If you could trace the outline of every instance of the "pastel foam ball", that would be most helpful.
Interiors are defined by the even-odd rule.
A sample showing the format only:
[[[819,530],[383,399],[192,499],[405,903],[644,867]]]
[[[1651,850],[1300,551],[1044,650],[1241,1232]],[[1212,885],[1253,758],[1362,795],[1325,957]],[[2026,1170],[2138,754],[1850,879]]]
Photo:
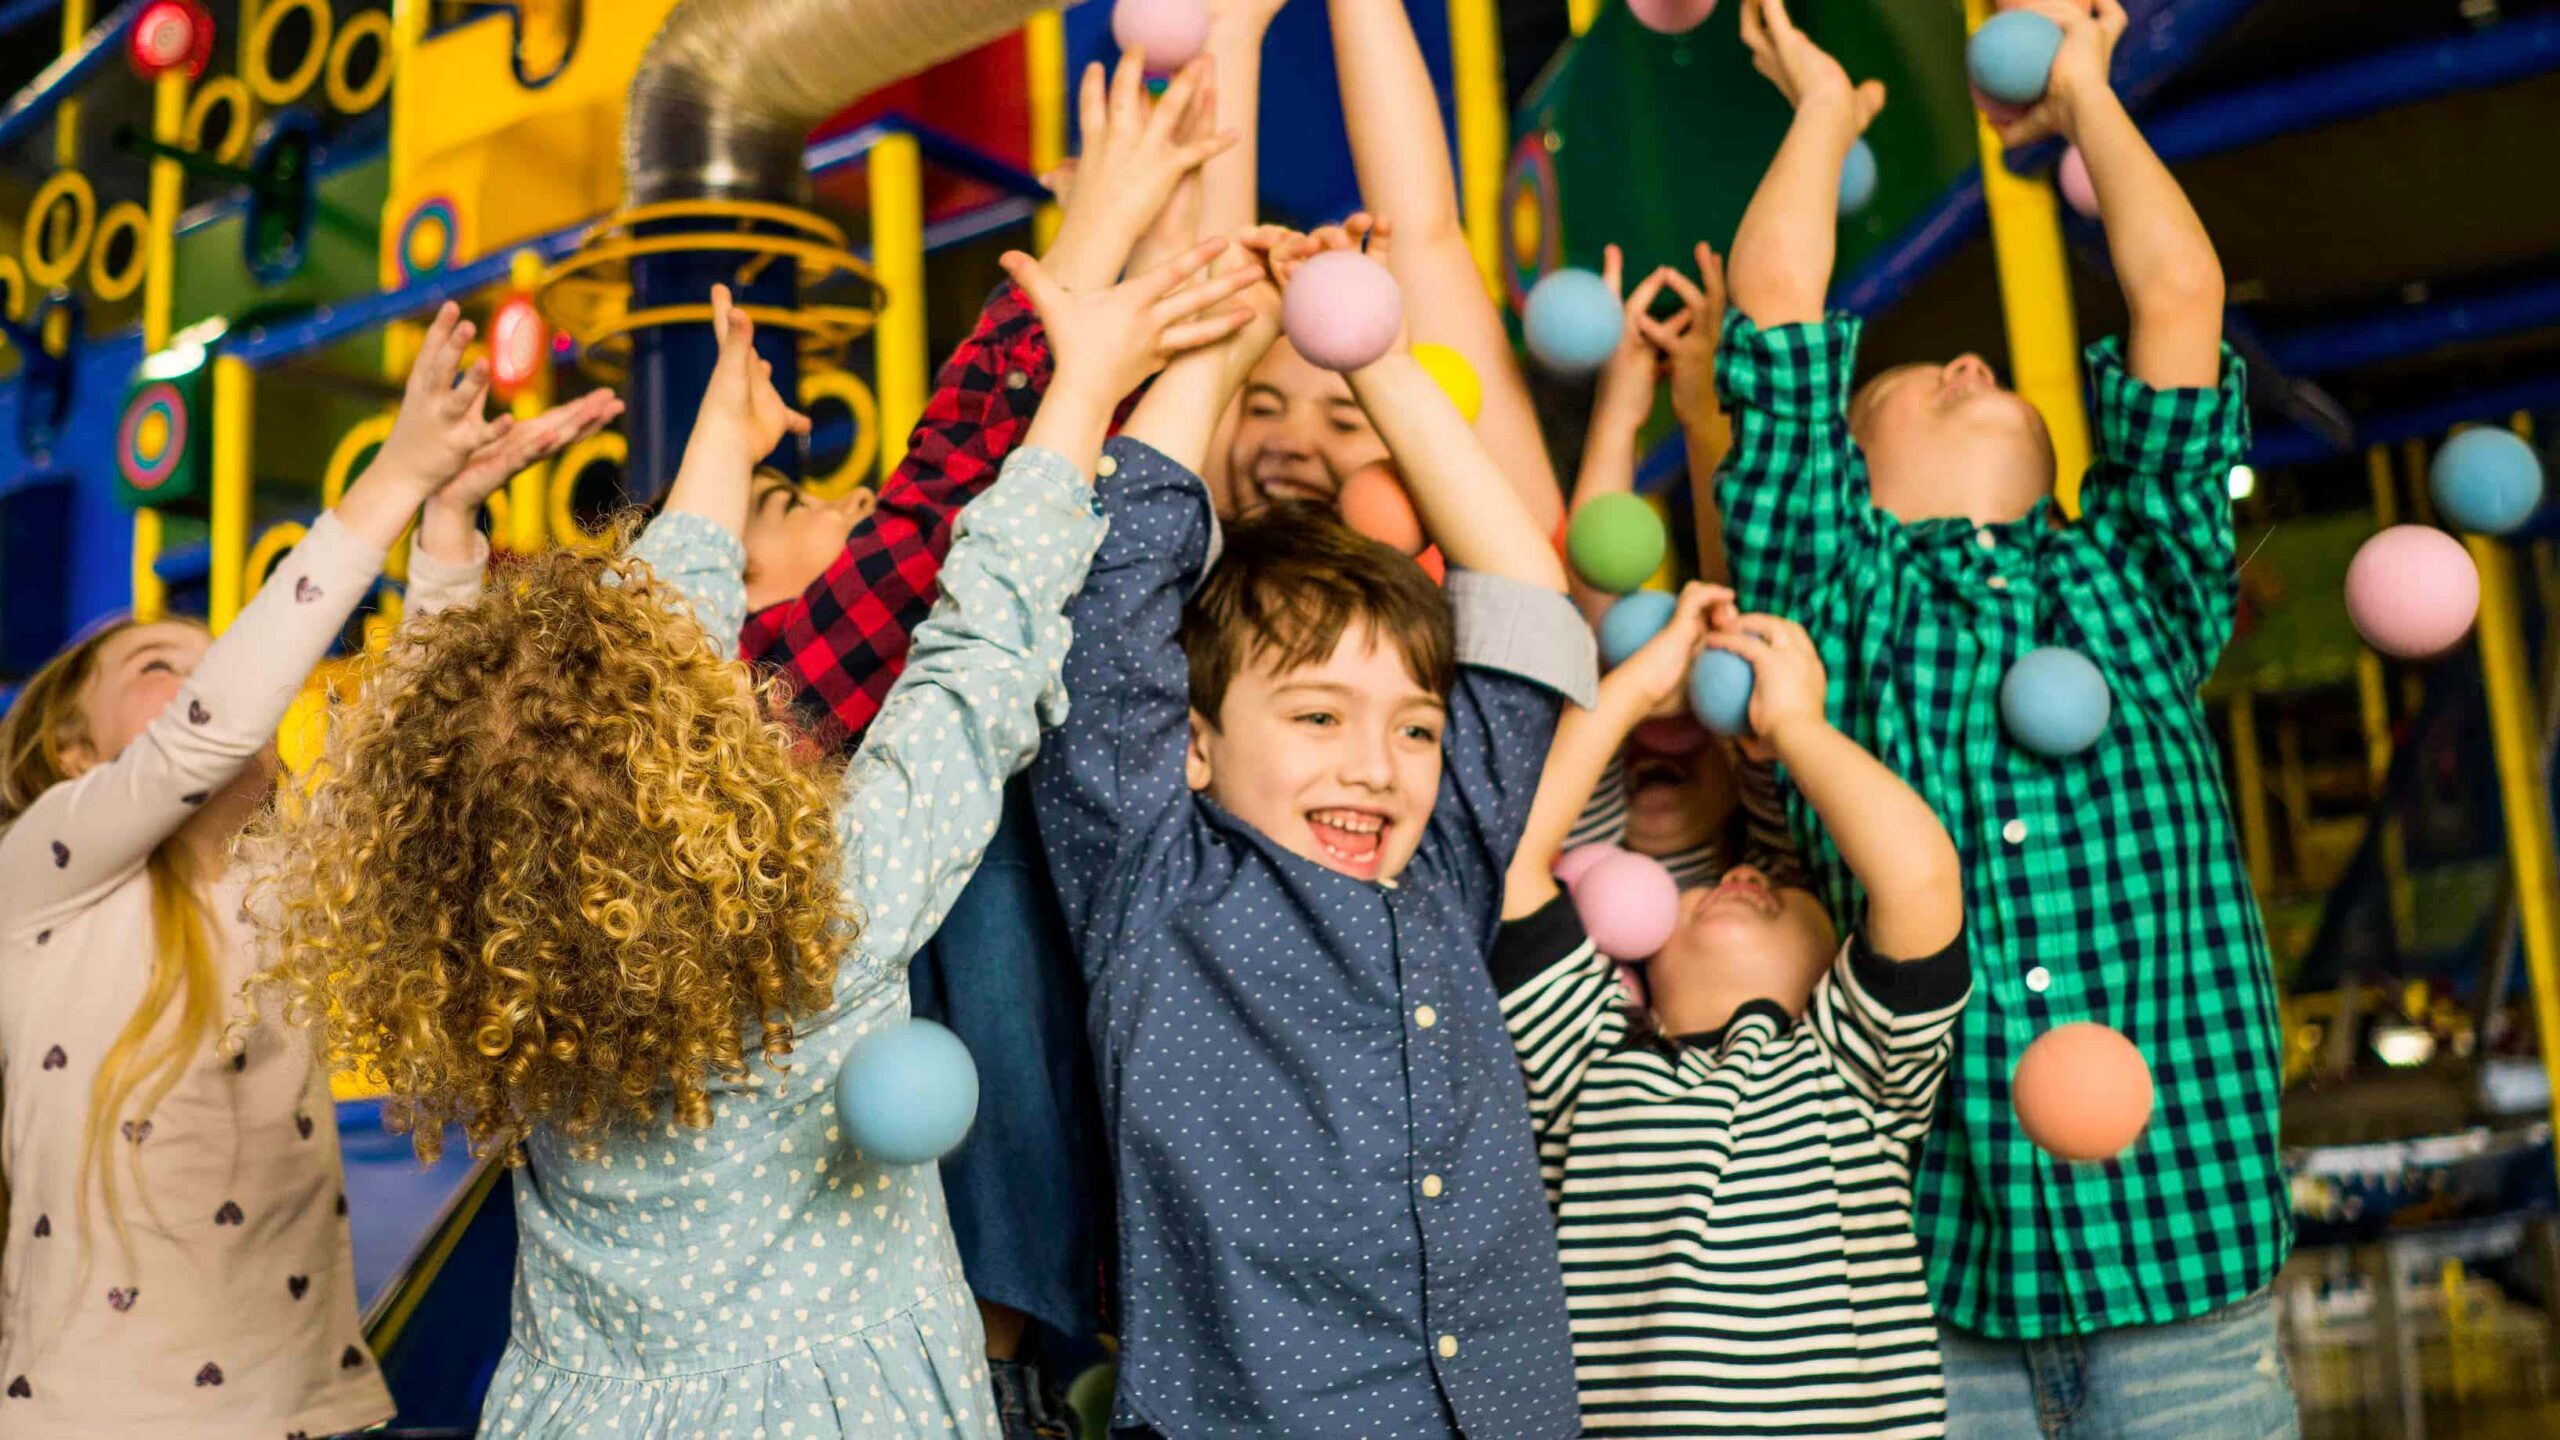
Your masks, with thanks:
[[[1329,251],[1305,262],[1289,285],[1283,304],[1283,327],[1289,341],[1310,363],[1335,372],[1353,372],[1374,363],[1392,347],[1403,326],[1402,292],[1387,267],[1356,251]]]
[[[2083,155],[2075,145],[2067,148],[2057,168],[2056,179],[2057,188],[2066,205],[2077,214],[2085,218],[2096,219],[2100,214],[2098,198]]]
[[[1604,615],[1597,629],[1599,649],[1604,663],[1611,668],[1623,664],[1665,627],[1676,610],[1676,599],[1661,591],[1637,590],[1616,601]]]
[[[1635,748],[1662,756],[1680,758],[1694,754],[1708,745],[1714,737],[1690,714],[1676,714],[1647,719],[1636,726],[1631,736],[1631,743]]]
[[[1874,198],[1879,184],[1879,170],[1875,153],[1865,138],[1861,137],[1853,141],[1843,164],[1838,203],[1839,213],[1844,217],[1853,217],[1864,211]]]
[[[1122,50],[1142,54],[1148,69],[1161,73],[1179,70],[1205,50],[1210,28],[1208,0],[1118,0],[1111,20],[1114,39]]]
[[[1526,346],[1544,369],[1560,376],[1581,377],[1597,371],[1615,351],[1625,327],[1623,302],[1606,280],[1592,271],[1568,268],[1549,273],[1531,290],[1522,314]]]
[[[2107,1026],[2083,1022],[2058,1026],[2031,1043],[2020,1059],[2011,1080],[2012,1103],[2027,1138],[2054,1157],[2076,1164],[2117,1158],[2137,1140],[2153,1114],[2155,1093],[2151,1069],[2131,1041]]]
[[[979,1074],[963,1042],[948,1028],[929,1020],[913,1020],[871,1034],[857,1042],[842,1064],[836,1082],[836,1106],[848,1140],[865,1155],[891,1165],[918,1165],[938,1160],[961,1145],[974,1122],[979,1100]]]
[[[1379,463],[1363,467],[1346,479],[1336,501],[1343,519],[1351,529],[1411,556],[1419,555],[1428,545],[1420,518],[1393,464]]]
[[[2400,525],[2384,529],[2365,542],[2352,559],[2345,580],[2345,607],[2356,629],[2373,648],[2395,658],[2415,660],[2436,656],[2463,640],[2476,618],[2480,594],[2477,569],[2462,544],[2448,533],[2423,525]]]
[[[1463,418],[1473,425],[1481,414],[1483,395],[1480,377],[1465,356],[1452,347],[1431,343],[1421,343],[1411,346],[1414,358],[1447,396]]]
[[[1649,958],[1664,946],[1676,925],[1680,890],[1667,868],[1650,857],[1622,851],[1595,862],[1570,889],[1578,916],[1598,951],[1615,959],[1633,961]]]
[[[1691,671],[1688,689],[1692,712],[1707,731],[1726,736],[1738,736],[1748,733],[1750,707],[1756,680],[1750,663],[1737,654],[1722,650],[1709,650],[1699,656]]]
[[[2063,36],[2059,25],[2042,15],[2027,11],[2008,11],[1991,17],[1970,36],[1966,49],[1968,74],[1974,87],[1994,100],[2011,105],[2032,105],[2044,95]]]
[[[2010,736],[2024,749],[2051,759],[2069,758],[2090,748],[2104,732],[2112,711],[2110,687],[2092,661],[2078,651],[2063,647],[2044,647],[2029,652],[2011,666],[1998,692],[2001,714]]]
[[[1566,536],[1567,557],[1577,573],[1593,588],[1621,595],[1637,590],[1660,568],[1669,544],[1668,530],[1651,505],[1638,496],[1623,493],[1597,497],[1573,512]]]
[[[1629,10],[1638,22],[1654,32],[1665,34],[1682,34],[1695,29],[1709,18],[1717,7],[1718,0],[1628,0]]]
[[[2483,426],[2456,435],[2438,450],[2431,467],[2431,489],[2437,508],[2451,527],[2470,532],[2503,536],[2523,524],[2540,505],[2545,478],[2541,461],[2529,444],[2510,431]]]
[[[1067,1388],[1065,1400],[1077,1423],[1080,1440],[1106,1440],[1116,1385],[1116,1364],[1107,1360],[1089,1367],[1077,1375]]]
[[[1583,845],[1564,852],[1552,866],[1552,872],[1557,881],[1569,889],[1575,885],[1601,861],[1613,855],[1627,853],[1618,845],[1603,842]]]

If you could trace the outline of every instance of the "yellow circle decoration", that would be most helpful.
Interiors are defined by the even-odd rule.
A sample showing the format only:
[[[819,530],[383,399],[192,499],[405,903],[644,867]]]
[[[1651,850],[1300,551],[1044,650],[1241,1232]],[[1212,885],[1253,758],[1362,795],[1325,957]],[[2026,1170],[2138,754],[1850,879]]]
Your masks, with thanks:
[[[611,535],[588,531],[578,523],[572,502],[576,483],[586,470],[597,464],[623,465],[628,459],[628,442],[622,434],[612,431],[603,431],[572,446],[555,460],[547,485],[550,529],[554,542],[572,549],[601,550],[611,545]]]
[[[356,464],[371,449],[379,446],[391,433],[396,415],[387,413],[367,418],[349,429],[333,451],[324,474],[322,493],[323,507],[333,508],[339,503],[354,473]]]
[[[1480,377],[1462,353],[1446,345],[1424,343],[1411,346],[1414,358],[1449,398],[1464,419],[1473,424],[1481,413],[1483,396]]]
[[[858,376],[844,370],[820,370],[803,373],[800,380],[800,404],[805,412],[821,400],[835,400],[847,406],[855,434],[844,460],[826,475],[805,477],[802,488],[812,497],[823,500],[839,499],[861,484],[868,475],[878,453],[879,411],[873,392]]]
[[[294,104],[318,80],[329,57],[333,17],[323,0],[270,0],[249,36],[249,53],[242,68],[253,93],[267,105],[280,108]],[[284,19],[298,11],[306,14],[313,32],[304,56],[289,76],[278,77],[273,71],[273,50]]]
[[[180,134],[185,146],[222,164],[237,164],[248,154],[252,137],[249,121],[251,98],[247,87],[237,75],[224,75],[206,79],[190,101]],[[208,151],[204,143],[204,133],[216,108],[229,111],[220,148]]]
[[[243,571],[252,583],[247,586],[248,595],[254,596],[263,583],[271,566],[306,536],[305,526],[292,522],[283,522],[271,527],[261,535],[249,551]]]
[[[26,277],[45,290],[63,284],[77,271],[85,257],[96,228],[96,196],[86,176],[74,169],[53,175],[37,192],[26,213],[23,247]],[[57,251],[49,242],[51,212],[57,203],[69,203],[73,220],[70,234]]]
[[[90,284],[96,299],[108,302],[124,300],[140,288],[148,263],[148,213],[135,202],[121,202],[109,208],[97,226],[90,254]],[[113,237],[124,231],[131,231],[131,260],[121,271],[109,269]]]
[[[392,81],[392,27],[388,11],[363,11],[345,21],[329,50],[325,83],[329,101],[340,113],[351,115],[367,111],[381,102]],[[350,59],[361,41],[371,39],[376,47],[374,68],[360,89],[349,82]]]
[[[155,406],[144,413],[137,424],[133,446],[135,457],[146,466],[156,465],[165,453],[173,431],[168,410]]]

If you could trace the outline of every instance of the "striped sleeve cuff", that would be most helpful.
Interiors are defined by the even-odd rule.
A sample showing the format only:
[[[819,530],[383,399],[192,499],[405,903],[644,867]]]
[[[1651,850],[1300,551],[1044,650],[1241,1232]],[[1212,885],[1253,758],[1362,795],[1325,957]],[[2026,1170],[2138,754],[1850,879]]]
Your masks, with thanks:
[[[1449,575],[1446,590],[1455,619],[1458,664],[1504,672],[1544,686],[1587,709],[1597,701],[1597,649],[1593,630],[1564,594],[1510,578],[1457,570]]]

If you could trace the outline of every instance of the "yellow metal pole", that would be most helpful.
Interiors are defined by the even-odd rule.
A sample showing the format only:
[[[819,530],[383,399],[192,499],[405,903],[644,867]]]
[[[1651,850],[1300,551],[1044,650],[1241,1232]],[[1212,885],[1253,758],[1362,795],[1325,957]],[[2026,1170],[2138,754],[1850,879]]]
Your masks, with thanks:
[[[146,254],[141,323],[145,354],[154,354],[168,345],[174,325],[174,233],[183,204],[183,171],[175,161],[154,158],[148,168]],[[155,569],[163,544],[162,518],[156,509],[144,507],[135,511],[131,571],[131,607],[137,619],[154,620],[166,614],[166,588]],[[183,127],[187,80],[171,73],[155,81],[153,93],[153,136],[163,144],[177,144]]]
[[[2531,982],[2533,1010],[2544,1062],[2554,1081],[2551,1104],[2555,1123],[2560,1123],[2560,860],[2555,860],[2550,795],[2540,751],[2541,731],[2519,611],[2511,553],[2501,541],[2474,535],[2464,540],[2479,570],[2481,596],[2477,636],[2501,798],[2507,824],[2507,842],[2524,956]]]
[[[55,133],[55,162],[57,169],[75,169],[79,161],[79,126],[81,103],[75,94],[58,106]],[[61,9],[61,53],[67,54],[76,49],[89,30],[91,21],[91,0],[64,0]]]
[[[1490,294],[1502,297],[1500,204],[1509,133],[1504,96],[1499,12],[1495,0],[1449,0],[1451,63],[1458,138],[1457,166],[1461,200],[1470,249]]]
[[[507,548],[522,555],[542,550],[548,533],[546,514],[549,467],[539,463],[512,477],[508,487],[507,530],[502,539]],[[535,369],[532,379],[513,398],[511,410],[521,423],[537,418],[554,402],[554,369],[547,354]],[[529,297],[539,286],[544,268],[536,251],[518,250],[510,259],[510,282],[517,294]]]
[[[869,162],[873,269],[882,296],[873,334],[881,424],[880,473],[888,476],[906,457],[909,435],[922,416],[927,394],[928,353],[923,302],[923,205],[920,149],[912,135],[890,135],[873,150]]]
[[[1067,52],[1062,13],[1049,11],[1034,15],[1023,30],[1031,131],[1030,156],[1034,174],[1045,176],[1065,161],[1067,140]],[[1054,201],[1042,204],[1034,216],[1035,249],[1044,252],[1054,240],[1062,221],[1062,210]]]
[[[2057,495],[2067,514],[2077,517],[2079,483],[2091,455],[2090,432],[2082,401],[2079,345],[2055,194],[2049,185],[2014,175],[2005,165],[2002,145],[1986,121],[1976,116],[1976,131],[2015,389],[2038,409],[2047,424],[2057,459]],[[1991,0],[1965,0],[1969,27],[1978,27],[1992,12]]]
[[[2263,762],[2254,692],[2244,685],[2236,690],[2230,702],[2229,722],[2233,749],[2233,788],[2238,794],[2245,859],[2256,891],[2262,899],[2271,892],[2273,862]]]
[[[1569,21],[1572,33],[1577,37],[1588,32],[1603,7],[1604,0],[1570,0],[1569,11]]]
[[[252,432],[255,374],[246,361],[225,354],[212,361],[213,417],[210,509],[209,624],[218,634],[235,618],[245,601],[245,566],[250,516]]]

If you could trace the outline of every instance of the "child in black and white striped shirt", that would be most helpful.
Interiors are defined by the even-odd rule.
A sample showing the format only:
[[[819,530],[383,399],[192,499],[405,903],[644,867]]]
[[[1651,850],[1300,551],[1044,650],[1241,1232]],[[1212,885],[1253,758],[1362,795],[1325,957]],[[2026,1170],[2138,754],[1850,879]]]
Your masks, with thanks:
[[[1921,797],[1824,719],[1825,672],[1808,637],[1790,621],[1732,614],[1729,591],[1692,584],[1662,634],[1603,681],[1598,708],[1566,714],[1507,890],[1504,927],[1491,962],[1526,1079],[1568,1290],[1579,1393],[1588,1434],[1943,1436],[1945,1406],[1935,1325],[1910,1217],[1912,1168],[1948,1058],[1950,1032],[1970,990],[1956,850]],[[1716,886],[1683,893],[1675,935],[1647,964],[1651,1009],[1634,1010],[1548,872],[1582,799],[1629,729],[1673,696],[1700,648],[1728,649],[1754,665],[1753,746],[1775,756],[1829,830],[1867,892],[1865,927],[1841,945],[1814,897],[1738,865]]]

